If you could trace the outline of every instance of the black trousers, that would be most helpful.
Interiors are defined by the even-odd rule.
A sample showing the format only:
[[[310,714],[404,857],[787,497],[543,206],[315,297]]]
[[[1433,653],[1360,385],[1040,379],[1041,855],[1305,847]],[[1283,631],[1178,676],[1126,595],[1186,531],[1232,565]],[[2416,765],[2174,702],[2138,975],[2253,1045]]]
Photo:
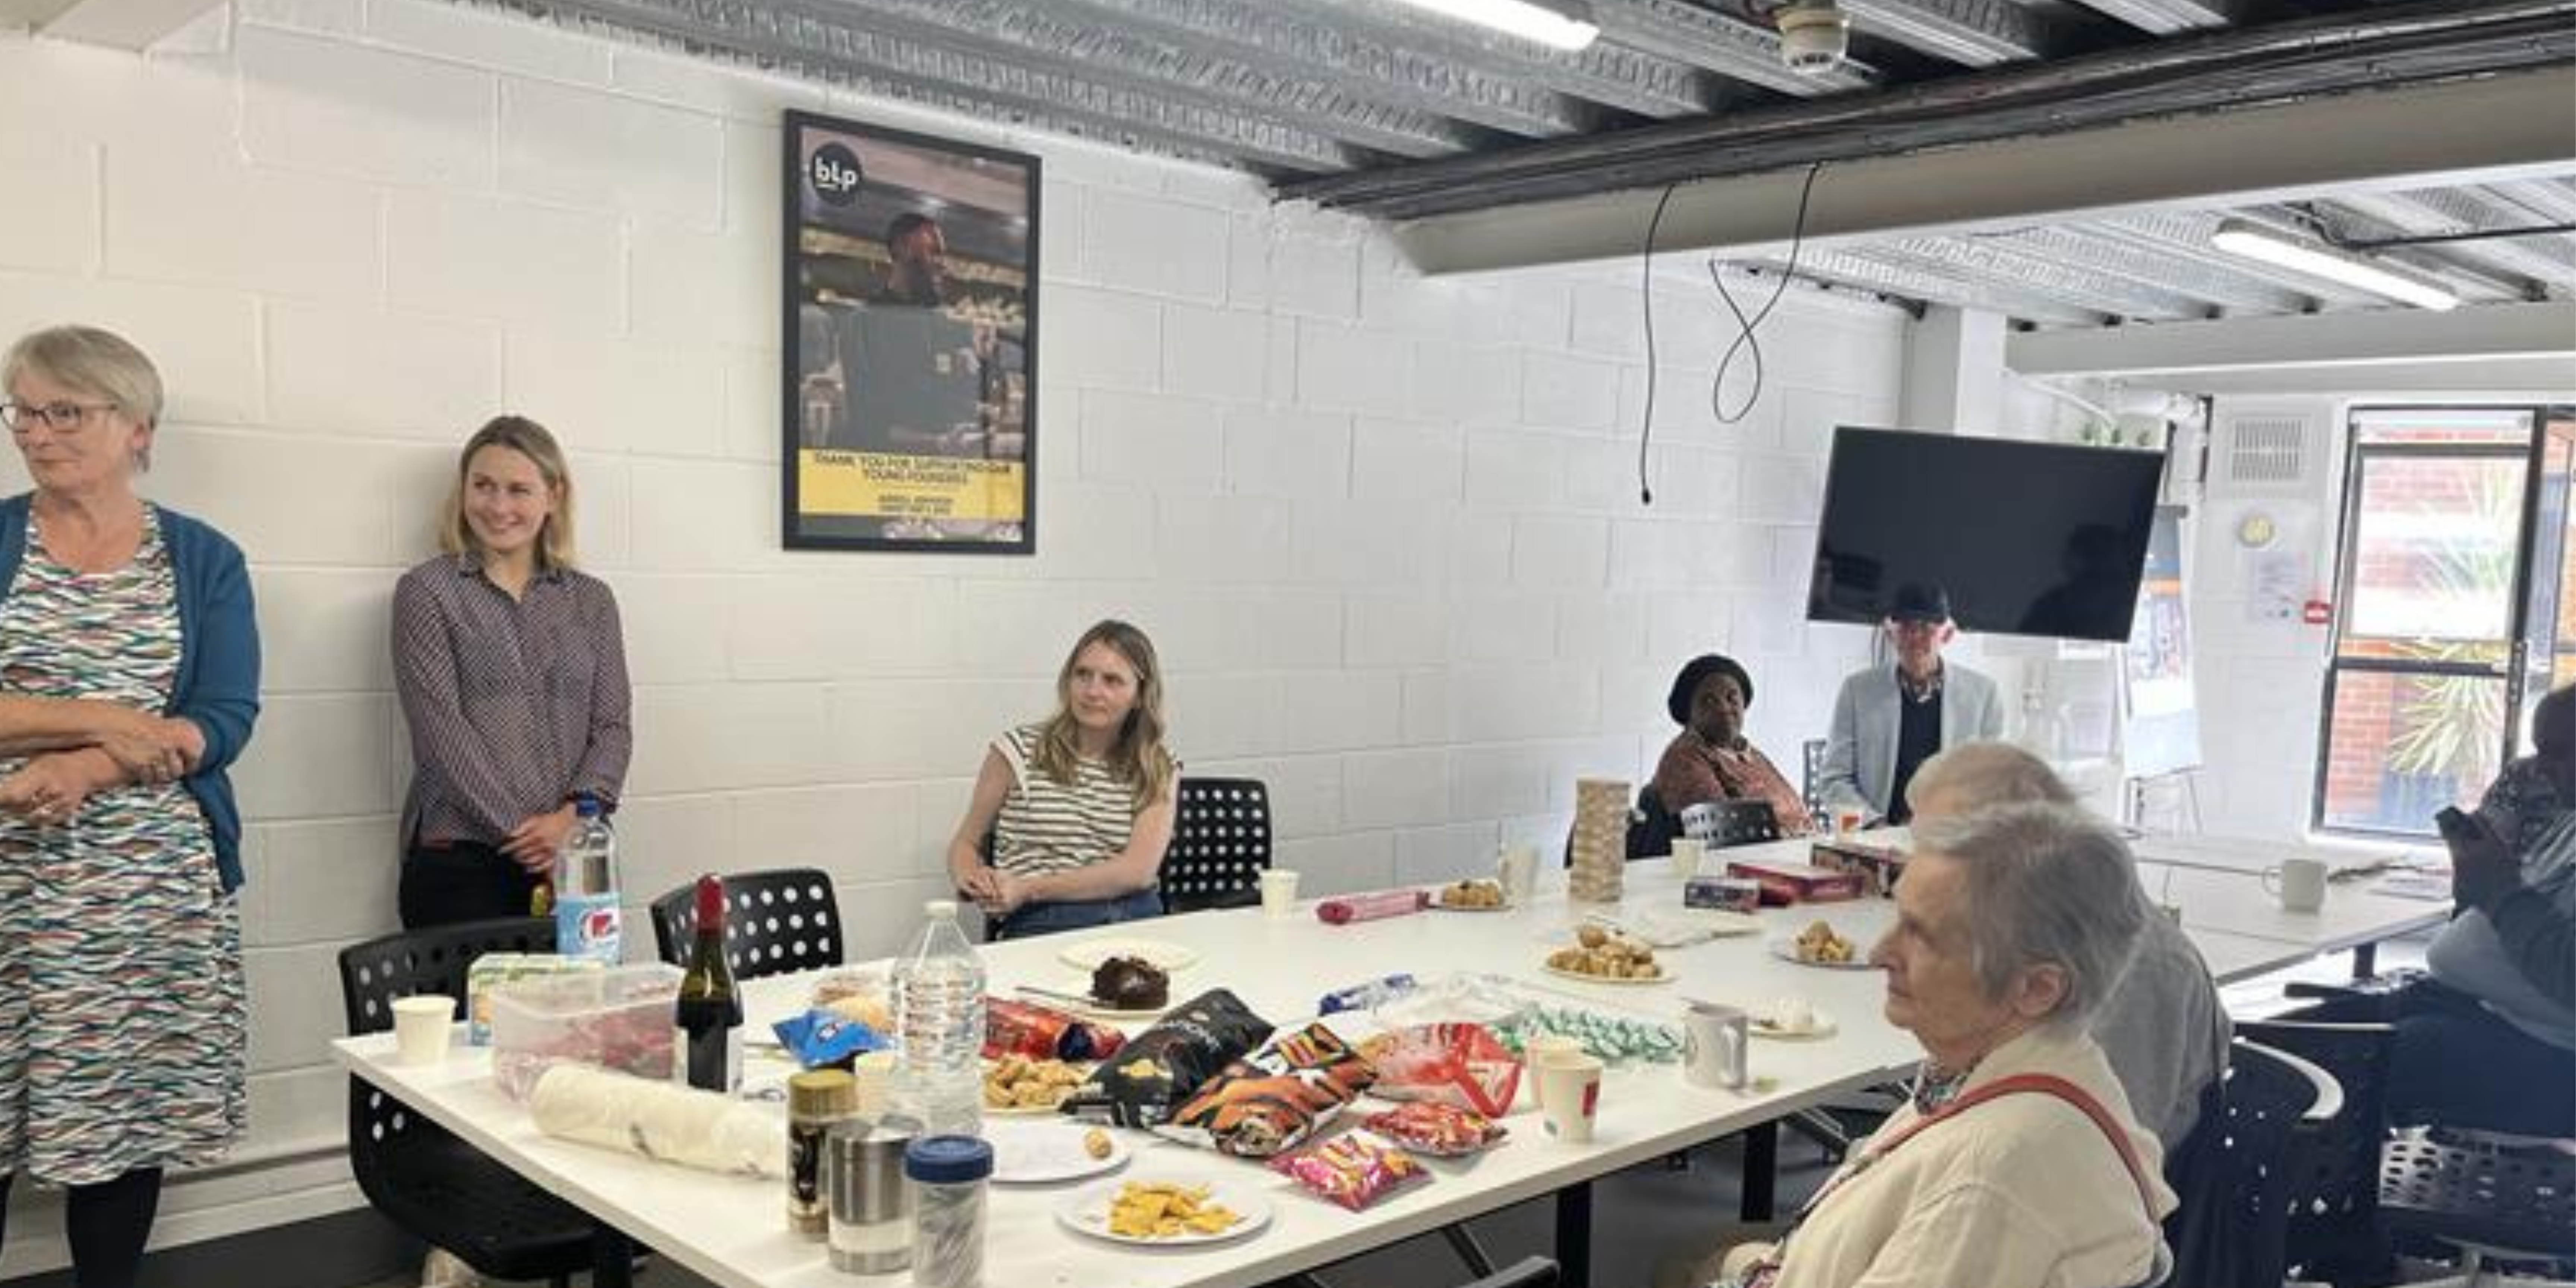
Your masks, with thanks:
[[[413,930],[472,921],[531,916],[531,898],[540,880],[493,846],[457,842],[441,848],[413,846],[406,856],[399,883],[398,908],[403,928]]]
[[[132,1288],[137,1280],[147,1238],[156,1215],[163,1170],[154,1168],[133,1170],[106,1182],[66,1187],[66,1226],[73,1259],[74,1280],[78,1288]],[[0,1232],[5,1232],[7,1199],[14,1176],[0,1174]]]

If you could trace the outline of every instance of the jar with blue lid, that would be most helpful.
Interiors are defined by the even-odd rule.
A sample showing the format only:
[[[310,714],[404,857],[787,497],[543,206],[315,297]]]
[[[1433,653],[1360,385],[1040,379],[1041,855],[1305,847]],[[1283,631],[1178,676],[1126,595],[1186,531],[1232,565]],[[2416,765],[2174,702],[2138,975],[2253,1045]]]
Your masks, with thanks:
[[[986,1224],[987,1191],[994,1164],[994,1153],[989,1143],[972,1136],[942,1135],[917,1138],[905,1149],[904,1172],[913,1185],[915,1226],[912,1266],[914,1283],[922,1288],[981,1288]]]

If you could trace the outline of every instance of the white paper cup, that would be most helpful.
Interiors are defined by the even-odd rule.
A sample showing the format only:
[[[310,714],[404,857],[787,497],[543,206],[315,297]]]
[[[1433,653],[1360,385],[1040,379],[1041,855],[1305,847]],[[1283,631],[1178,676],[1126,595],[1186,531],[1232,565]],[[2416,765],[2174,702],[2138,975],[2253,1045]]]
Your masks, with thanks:
[[[2328,872],[2326,863],[2314,859],[2292,858],[2262,873],[2262,883],[2286,911],[2311,912],[2320,909],[2325,898]]]
[[[1525,1047],[1523,1081],[1529,1088],[1533,1103],[1543,1109],[1546,1103],[1542,1077],[1543,1066],[1553,1061],[1583,1058],[1585,1054],[1581,1043],[1573,1038],[1549,1034],[1541,1034],[1530,1039]]]
[[[399,1062],[408,1065],[432,1065],[444,1061],[452,1038],[456,1004],[453,998],[439,994],[422,994],[395,999],[393,1003],[395,1035]]]
[[[1268,917],[1283,919],[1294,915],[1300,880],[1299,871],[1273,868],[1263,870],[1260,875],[1261,906]]]
[[[1677,880],[1685,882],[1698,874],[1705,854],[1705,845],[1702,840],[1685,836],[1675,838],[1671,843],[1670,859],[1672,872]]]
[[[1526,905],[1534,896],[1540,853],[1537,847],[1526,844],[1512,844],[1503,849],[1497,862],[1497,877],[1503,888],[1507,902],[1517,907]]]
[[[859,1055],[854,1062],[853,1072],[857,1085],[857,1113],[859,1117],[872,1118],[881,1116],[888,1108],[892,1083],[899,1061],[895,1052],[880,1050]]]
[[[1600,1085],[1604,1070],[1603,1061],[1587,1055],[1549,1056],[1539,1068],[1542,1097],[1543,1128],[1550,1138],[1569,1143],[1586,1143],[1593,1139]]]

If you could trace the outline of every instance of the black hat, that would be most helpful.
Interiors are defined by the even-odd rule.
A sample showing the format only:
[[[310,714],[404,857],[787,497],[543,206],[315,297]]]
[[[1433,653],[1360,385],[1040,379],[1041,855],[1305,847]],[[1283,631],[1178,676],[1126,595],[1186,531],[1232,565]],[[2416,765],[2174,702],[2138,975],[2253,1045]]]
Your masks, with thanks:
[[[1896,590],[1893,602],[1886,615],[1888,620],[1899,622],[1941,623],[1951,619],[1950,599],[1943,588],[1935,583],[1907,583]]]
[[[1749,709],[1755,688],[1745,667],[1724,655],[1708,654],[1696,658],[1685,665],[1677,676],[1668,698],[1668,712],[1677,724],[1688,726],[1692,698],[1701,683],[1714,674],[1731,675],[1737,682]]]

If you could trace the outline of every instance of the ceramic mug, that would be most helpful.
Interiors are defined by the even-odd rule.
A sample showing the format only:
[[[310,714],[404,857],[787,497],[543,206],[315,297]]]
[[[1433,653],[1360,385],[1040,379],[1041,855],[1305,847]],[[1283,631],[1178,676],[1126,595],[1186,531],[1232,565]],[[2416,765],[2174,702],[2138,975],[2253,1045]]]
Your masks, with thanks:
[[[1749,1084],[1749,1020],[1745,1012],[1737,1008],[1707,1003],[1694,1003],[1684,1018],[1685,1035],[1683,1073],[1685,1081],[1696,1086],[1721,1089],[1740,1089]]]
[[[2274,896],[2284,910],[2295,912],[2312,912],[2321,908],[2326,893],[2328,870],[2325,862],[2304,858],[2292,858],[2262,872],[2261,879],[2266,891]]]

